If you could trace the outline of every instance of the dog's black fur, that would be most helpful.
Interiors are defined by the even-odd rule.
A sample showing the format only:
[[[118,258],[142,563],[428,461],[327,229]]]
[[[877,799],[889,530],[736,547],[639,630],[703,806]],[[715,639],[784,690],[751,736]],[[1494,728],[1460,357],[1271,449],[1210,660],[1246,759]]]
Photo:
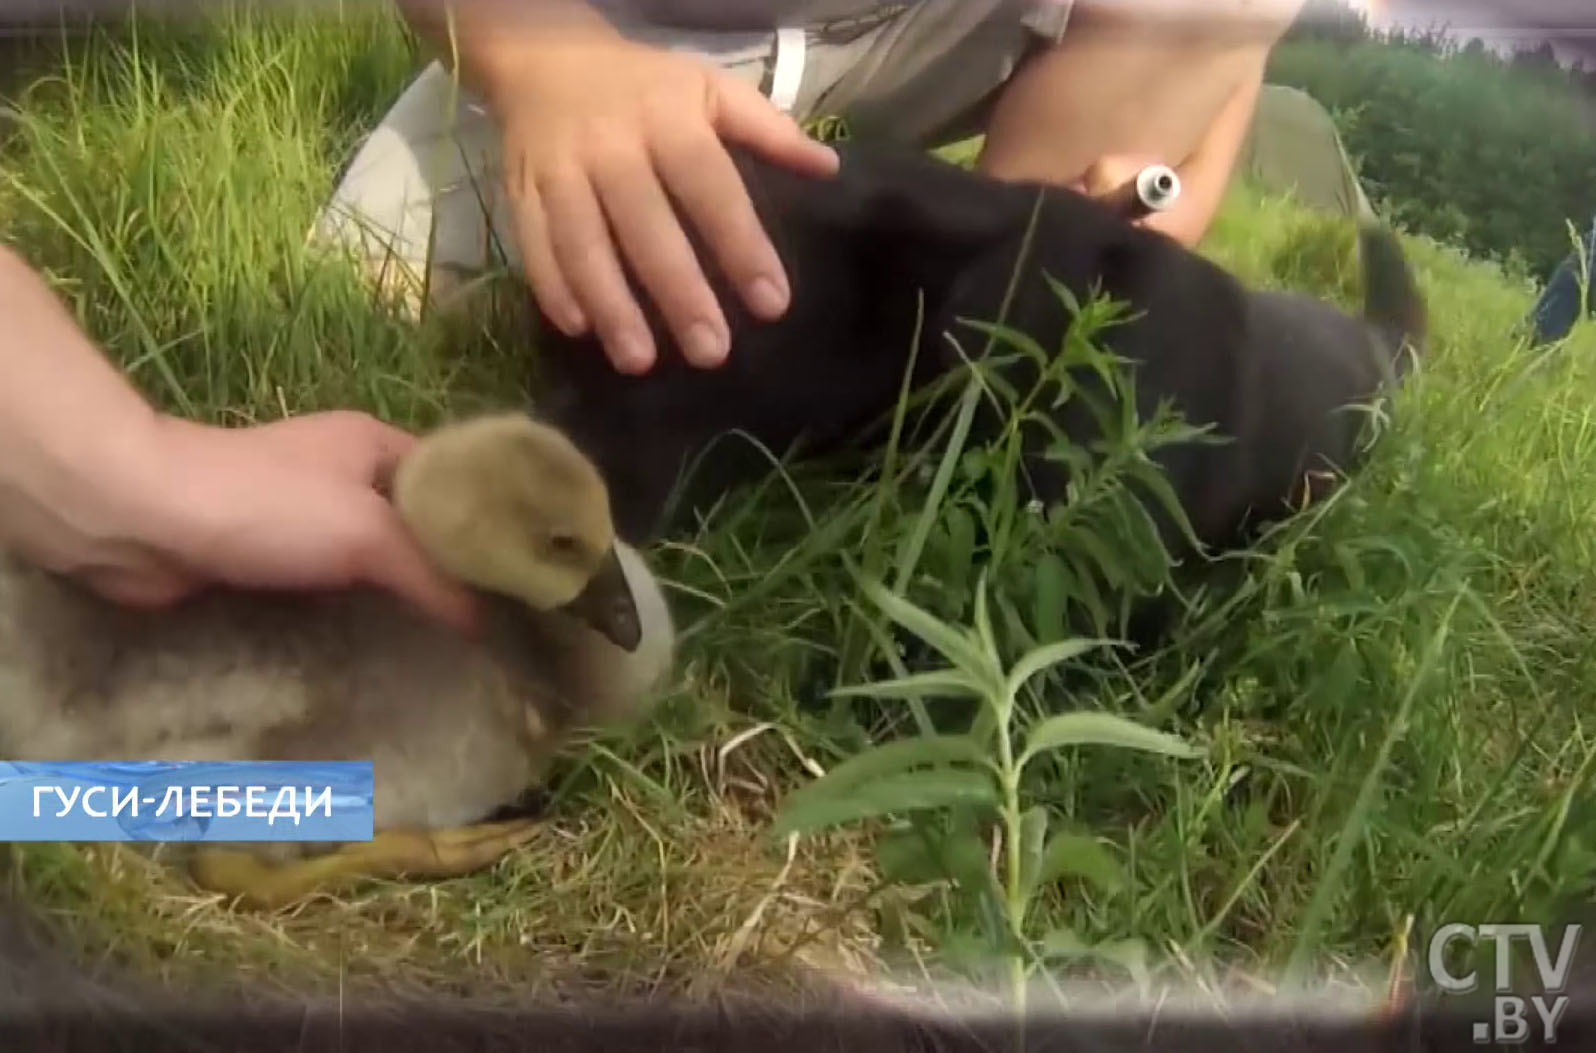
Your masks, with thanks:
[[[1005,323],[1054,352],[1072,320],[1044,274],[1086,301],[1094,287],[1132,307],[1131,319],[1101,331],[1099,345],[1134,364],[1137,411],[1146,419],[1166,399],[1193,424],[1234,441],[1166,445],[1158,456],[1200,542],[1218,548],[1230,547],[1301,499],[1305,472],[1354,466],[1363,415],[1342,408],[1367,400],[1406,370],[1404,347],[1421,354],[1425,338],[1425,310],[1396,238],[1379,227],[1362,231],[1366,303],[1361,320],[1305,296],[1247,290],[1222,268],[1162,235],[1134,226],[1097,201],[1071,191],[995,181],[919,153],[845,143],[840,174],[830,181],[801,177],[739,151],[735,158],[789,274],[794,297],[787,315],[772,324],[753,319],[724,280],[711,279],[731,323],[732,349],[726,365],[710,372],[687,366],[655,311],[647,312],[662,358],[650,373],[637,378],[615,373],[593,338],[568,339],[547,325],[538,351],[554,377],[542,410],[592,456],[609,483],[619,533],[633,542],[645,542],[666,526],[660,518],[680,470],[718,435],[740,428],[780,455],[801,439],[808,455],[837,451],[888,417],[900,394],[924,295],[916,386],[961,365],[945,333],[954,332],[967,353],[979,353],[986,340],[958,320],[995,321],[1028,243]],[[689,513],[770,468],[750,445],[735,441],[717,443],[687,492]],[[1027,465],[1033,495],[1049,502],[1063,494],[1062,468],[1033,457]],[[1093,440],[1095,420],[1076,399],[1060,409],[1057,422],[1073,442]],[[1033,371],[1009,378],[1023,393],[1035,382]],[[1162,519],[1172,551],[1181,543]]]

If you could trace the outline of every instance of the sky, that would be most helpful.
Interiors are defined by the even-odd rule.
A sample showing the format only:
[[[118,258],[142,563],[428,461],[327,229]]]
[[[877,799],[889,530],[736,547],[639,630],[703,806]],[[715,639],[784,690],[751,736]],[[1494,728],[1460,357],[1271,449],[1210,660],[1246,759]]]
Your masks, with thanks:
[[[1596,0],[1353,0],[1353,6],[1361,9],[1375,28],[1423,28],[1443,24],[1460,42],[1476,37],[1497,50],[1508,51],[1550,41],[1559,58],[1566,63],[1581,57],[1588,66],[1596,66]]]

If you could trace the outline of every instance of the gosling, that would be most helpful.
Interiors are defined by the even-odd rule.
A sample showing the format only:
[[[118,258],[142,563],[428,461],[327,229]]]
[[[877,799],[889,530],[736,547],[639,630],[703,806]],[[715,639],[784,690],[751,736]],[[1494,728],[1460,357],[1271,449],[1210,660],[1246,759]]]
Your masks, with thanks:
[[[375,840],[346,844],[192,845],[187,860],[195,884],[255,908],[278,909],[332,885],[362,878],[441,878],[485,868],[525,842],[536,828],[532,818],[488,821],[522,802],[572,732],[640,717],[671,666],[676,632],[659,584],[635,550],[615,537],[607,490],[594,466],[560,431],[521,415],[494,415],[447,426],[423,438],[400,466],[392,486],[395,507],[431,561],[481,592],[486,617],[475,641],[435,624],[385,593],[367,589],[291,595],[218,590],[158,613],[125,609],[6,553],[0,556],[0,756],[18,760],[301,761],[372,760]]]

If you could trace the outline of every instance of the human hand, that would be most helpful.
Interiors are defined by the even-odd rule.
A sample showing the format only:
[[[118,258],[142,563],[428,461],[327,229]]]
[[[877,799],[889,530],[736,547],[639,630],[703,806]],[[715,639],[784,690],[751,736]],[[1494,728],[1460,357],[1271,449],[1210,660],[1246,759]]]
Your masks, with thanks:
[[[1130,182],[1143,165],[1156,162],[1173,166],[1181,179],[1182,192],[1171,208],[1137,220],[1191,248],[1200,242],[1221,204],[1253,114],[1271,48],[1301,7],[1301,0],[1178,0],[1162,6],[1127,5],[1106,0],[1076,0],[1064,38],[1018,70],[994,106],[980,163],[982,170],[998,178],[1068,185],[1126,203],[1134,199]]]
[[[503,130],[505,176],[525,272],[544,314],[567,335],[595,332],[619,371],[646,373],[658,351],[623,271],[622,257],[658,310],[687,361],[701,367],[718,366],[729,351],[729,326],[672,204],[701,235],[710,253],[756,318],[778,318],[791,302],[789,280],[722,141],[738,141],[797,171],[823,177],[836,171],[836,153],[812,139],[754,88],[695,59],[624,40],[617,35],[563,30],[524,40],[515,70],[491,80],[490,100]]]
[[[361,413],[329,411],[241,429],[209,427],[173,418],[155,418],[148,442],[134,445],[139,457],[122,465],[126,474],[100,488],[105,506],[79,505],[78,528],[19,538],[25,556],[76,577],[108,599],[131,606],[166,607],[210,584],[263,589],[336,589],[365,584],[386,589],[424,613],[467,633],[474,628],[475,604],[467,589],[436,572],[411,538],[381,491],[414,438]]]
[[[1161,211],[1149,211],[1140,203],[1135,184],[1143,168],[1164,162],[1142,155],[1110,155],[1095,161],[1080,177],[1065,185],[1104,202],[1139,226],[1162,233],[1190,248],[1198,245],[1211,224],[1229,183],[1230,170],[1223,157],[1216,163],[1214,153],[1195,154],[1178,165],[1171,165],[1180,179],[1181,189],[1174,202]]]
[[[1148,167],[1164,163],[1150,157],[1113,155],[1095,160],[1080,177],[1066,184],[1068,188],[1100,200],[1138,225],[1170,233],[1170,210],[1180,208],[1180,197],[1176,198],[1169,210],[1149,210],[1139,199],[1136,184],[1141,172]]]
[[[169,602],[211,582],[238,587],[273,589],[335,589],[367,584],[388,590],[422,612],[464,631],[474,627],[475,603],[464,586],[441,575],[418,548],[385,495],[398,463],[416,441],[410,434],[361,413],[334,410],[241,429],[210,428],[174,418],[160,418],[159,465],[153,488],[169,511],[153,518],[144,560],[98,575],[97,587],[126,602]]]
[[[260,588],[339,588],[359,583],[383,587],[445,622],[470,632],[476,607],[467,589],[438,575],[416,546],[379,490],[414,440],[407,433],[355,412],[320,413],[241,430],[213,428],[158,415],[105,358],[43,281],[19,255],[0,244],[0,398],[0,546],[44,568],[78,578],[108,598],[128,604],[165,605],[211,583]]]

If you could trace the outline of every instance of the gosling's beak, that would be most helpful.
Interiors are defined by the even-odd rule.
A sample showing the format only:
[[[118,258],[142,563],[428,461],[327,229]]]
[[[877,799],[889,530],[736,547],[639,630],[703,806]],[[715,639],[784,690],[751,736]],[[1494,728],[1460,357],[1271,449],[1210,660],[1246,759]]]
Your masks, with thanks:
[[[612,548],[605,557],[597,572],[583,591],[562,609],[584,622],[617,646],[628,652],[635,651],[641,640],[641,625],[635,601],[616,551]]]

